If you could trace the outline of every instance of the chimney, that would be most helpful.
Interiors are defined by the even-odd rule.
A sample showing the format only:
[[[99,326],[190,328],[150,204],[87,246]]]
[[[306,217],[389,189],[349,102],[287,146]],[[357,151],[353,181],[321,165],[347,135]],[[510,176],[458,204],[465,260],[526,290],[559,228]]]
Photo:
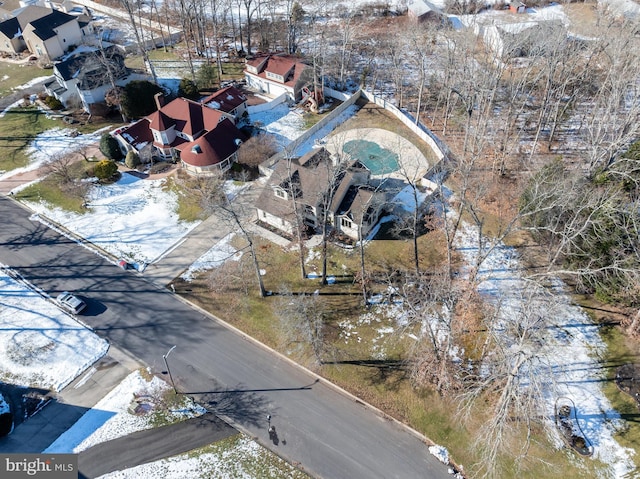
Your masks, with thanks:
[[[164,106],[165,102],[164,96],[162,92],[159,92],[154,95],[155,102],[158,110],[159,110]]]

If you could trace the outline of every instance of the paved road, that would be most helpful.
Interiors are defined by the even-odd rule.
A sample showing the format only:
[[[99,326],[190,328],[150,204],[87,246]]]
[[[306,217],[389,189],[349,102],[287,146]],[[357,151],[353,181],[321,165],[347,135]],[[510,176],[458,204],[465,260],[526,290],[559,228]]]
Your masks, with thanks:
[[[38,223],[28,220],[29,213],[8,198],[0,197],[0,209],[3,223],[0,229],[0,262],[17,270],[37,287],[52,294],[65,289],[74,290],[88,299],[88,310],[82,319],[114,345],[136,357],[157,372],[164,371],[162,356],[175,344],[175,349],[168,358],[171,372],[178,388],[208,406],[210,410],[256,438],[292,463],[298,463],[313,476],[325,478],[449,478],[444,466],[429,454],[421,439],[394,422],[377,415],[350,396],[337,392],[333,386],[217,322],[210,316],[179,300],[164,288],[151,283],[137,274],[124,272],[91,252]],[[277,435],[270,437],[267,430],[266,414],[271,414]]]
[[[45,81],[43,81],[36,83],[28,88],[13,92],[1,98],[0,99],[0,112],[21,99],[26,95],[36,94],[44,91],[44,85]],[[46,71],[43,70],[43,75],[41,76],[46,76]]]
[[[176,424],[132,433],[127,436],[99,444],[80,453],[78,459],[80,477],[93,478],[115,471],[129,468],[193,450],[237,434],[238,432],[212,414],[206,414],[199,417],[186,420]]]

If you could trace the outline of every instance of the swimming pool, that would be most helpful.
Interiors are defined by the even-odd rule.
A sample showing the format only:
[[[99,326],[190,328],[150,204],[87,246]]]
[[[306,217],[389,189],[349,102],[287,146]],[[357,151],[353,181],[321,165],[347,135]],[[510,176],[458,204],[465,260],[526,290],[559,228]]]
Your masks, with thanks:
[[[392,151],[382,148],[376,143],[364,140],[352,140],[345,143],[342,150],[349,155],[355,160],[359,160],[363,164],[370,170],[372,175],[381,175],[391,173],[399,169],[398,156]]]

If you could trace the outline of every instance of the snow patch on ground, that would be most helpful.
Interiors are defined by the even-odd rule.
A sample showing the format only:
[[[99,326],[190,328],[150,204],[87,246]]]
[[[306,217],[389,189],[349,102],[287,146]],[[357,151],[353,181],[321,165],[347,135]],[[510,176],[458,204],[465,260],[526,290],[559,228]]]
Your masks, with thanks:
[[[203,453],[193,458],[189,453],[138,466],[122,471],[118,471],[101,476],[97,479],[129,479],[152,478],[174,479],[195,478],[226,478],[249,479],[260,477],[295,477],[293,466],[283,465],[280,470],[276,470],[271,466],[266,466],[269,470],[258,473],[247,468],[246,464],[259,464],[265,462],[265,456],[270,454],[256,443],[245,437],[240,437],[232,449],[221,448],[219,451]],[[290,472],[285,476],[280,476],[285,466]]]
[[[303,110],[299,109],[290,109],[287,103],[281,103],[271,109],[249,115],[251,120],[254,125],[259,126],[267,132],[275,137],[279,146],[283,148],[300,136],[304,130]]]
[[[0,396],[0,415],[8,413],[10,413],[10,409],[8,404],[4,399],[4,398],[1,393]]]
[[[27,166],[9,171],[0,176],[0,180],[8,178],[17,174],[37,169],[47,163],[60,157],[79,150],[84,147],[97,143],[104,132],[110,129],[109,125],[90,134],[82,134],[74,137],[72,134],[75,130],[67,128],[54,128],[46,131],[38,135],[24,151],[32,159]]]
[[[210,270],[221,266],[225,261],[230,260],[239,261],[243,254],[230,244],[236,233],[231,233],[225,237],[194,262],[190,266],[180,277],[184,280],[189,282],[192,281],[195,275],[200,272]]]
[[[138,370],[128,376],[106,396],[84,415],[68,430],[64,433],[46,449],[44,453],[78,453],[97,444],[125,436],[134,432],[152,428],[148,416],[132,414],[129,410],[135,397],[148,396],[152,398],[157,398],[170,389],[169,385],[160,379],[154,376],[150,379],[144,378]],[[181,410],[167,413],[176,418],[185,418],[192,417],[205,413],[204,409],[199,407],[191,410]]]
[[[17,385],[48,388],[59,391],[105,354],[108,349],[108,343],[101,339],[90,330],[66,314],[27,285],[10,277],[1,268],[0,273],[0,350],[0,379]]]
[[[553,285],[555,304],[549,304],[542,288],[525,279],[520,264],[517,253],[510,247],[499,245],[483,263],[479,275],[479,292],[500,304],[499,321],[505,322],[514,317],[523,306],[523,298],[534,296],[532,301],[539,301],[548,312],[549,324],[545,342],[541,347],[547,366],[553,373],[553,383],[546,392],[546,415],[550,431],[557,431],[553,422],[555,401],[560,397],[568,397],[576,403],[578,421],[586,437],[594,446],[594,457],[610,467],[610,477],[625,477],[636,470],[632,458],[635,454],[634,450],[621,446],[613,436],[624,427],[624,423],[603,392],[601,385],[605,378],[605,373],[600,363],[600,357],[604,354],[606,346],[600,336],[598,328],[579,306],[572,304],[562,282],[556,278]],[[475,264],[477,232],[468,225],[458,234],[456,247],[464,257],[467,264]],[[564,444],[558,432],[551,435],[559,448]]]
[[[175,212],[177,207],[177,197],[173,192],[162,189],[166,179],[152,180],[142,180],[125,172],[117,183],[110,185],[99,185],[93,186],[88,196],[87,205],[90,211],[82,215],[54,208],[44,202],[29,203],[30,207],[37,213],[52,220],[115,256],[133,263],[151,263],[199,224],[199,222],[181,222]]]

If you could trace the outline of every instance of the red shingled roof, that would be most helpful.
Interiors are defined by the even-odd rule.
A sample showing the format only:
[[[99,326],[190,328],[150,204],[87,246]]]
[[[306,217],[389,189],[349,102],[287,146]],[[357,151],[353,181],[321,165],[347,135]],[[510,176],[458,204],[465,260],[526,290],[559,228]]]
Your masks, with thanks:
[[[199,167],[205,167],[213,165],[224,160],[233,154],[238,148],[237,140],[244,141],[245,137],[235,126],[229,119],[225,119],[212,130],[208,132],[194,141],[182,144],[178,148],[181,152],[180,159],[188,165]],[[199,149],[199,152],[193,151]]]
[[[161,131],[165,131],[171,127],[175,125],[175,121],[163,112],[161,111],[157,111],[148,116],[149,123],[149,127],[156,130]]]
[[[216,92],[203,100],[202,103],[218,110],[229,113],[242,104],[247,101],[246,97],[241,91],[231,85]],[[214,101],[216,105],[211,105]]]
[[[196,136],[204,130],[213,130],[222,117],[222,113],[205,107],[201,104],[184,98],[177,98],[161,108],[160,110],[149,117],[153,123],[154,114],[159,113],[173,121],[177,130],[181,131],[190,136]],[[158,128],[152,123],[151,128],[159,130],[163,130],[167,128]],[[164,124],[170,126],[169,122]]]
[[[279,54],[277,55],[269,55],[262,69],[259,69],[257,76],[261,78],[266,78],[266,72],[268,72],[285,77],[284,80],[284,84],[289,85],[295,84],[303,72],[308,66],[302,62],[300,58],[290,55]],[[246,64],[257,67],[264,61],[264,56],[262,56],[252,60],[247,60]],[[284,76],[293,68],[293,74],[288,77]],[[274,81],[271,77],[269,81]]]

